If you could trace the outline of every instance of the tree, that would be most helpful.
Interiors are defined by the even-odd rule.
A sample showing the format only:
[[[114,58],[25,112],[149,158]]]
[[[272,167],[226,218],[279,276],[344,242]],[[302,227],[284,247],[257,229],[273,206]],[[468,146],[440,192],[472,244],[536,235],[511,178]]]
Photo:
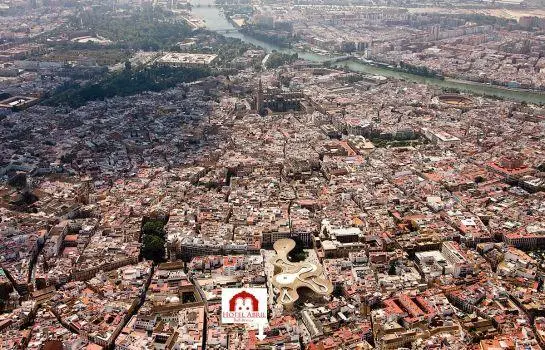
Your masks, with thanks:
[[[486,179],[482,176],[478,175],[480,176],[475,177],[474,181],[476,184],[483,183]]]
[[[164,226],[163,222],[159,221],[147,221],[142,228],[142,233],[146,236],[152,235],[160,238],[164,238],[165,233],[164,230]]]
[[[87,101],[96,100],[101,100],[115,96],[127,96],[136,94],[145,91],[160,91],[171,88],[182,82],[189,82],[201,79],[212,74],[211,70],[207,68],[182,68],[153,66],[138,70],[131,66],[131,70],[124,70],[120,72],[106,75],[97,82],[83,86],[79,86],[75,85],[57,90],[45,103],[52,106],[65,105],[69,105],[74,108],[84,105]]]
[[[161,238],[157,236],[153,235],[147,235],[143,237],[142,253],[143,257],[149,260],[153,260],[156,263],[162,262],[164,259],[165,245],[165,241]]]
[[[27,183],[27,177],[25,173],[18,173],[12,177],[8,180],[8,184],[13,187],[15,187],[19,189],[26,187]]]
[[[343,284],[342,283],[338,283],[334,285],[334,289],[333,290],[332,295],[336,297],[340,297],[343,296],[344,290]]]
[[[390,261],[388,272],[388,275],[396,275],[396,269],[398,262],[399,261],[395,260],[396,259]]]
[[[297,238],[293,238],[293,239],[296,243],[294,249],[289,252],[288,257],[291,262],[298,262],[303,261],[307,258],[308,254],[304,249],[304,245],[302,241],[301,240]]]
[[[37,196],[31,192],[27,190],[25,190],[20,194],[20,198],[18,202],[19,202],[23,205],[30,205],[39,200]]]
[[[266,63],[267,68],[277,68],[285,64],[288,64],[293,62],[297,60],[298,59],[298,55],[296,53],[291,55],[289,54],[281,53],[276,51],[272,51],[270,54],[268,59]]]

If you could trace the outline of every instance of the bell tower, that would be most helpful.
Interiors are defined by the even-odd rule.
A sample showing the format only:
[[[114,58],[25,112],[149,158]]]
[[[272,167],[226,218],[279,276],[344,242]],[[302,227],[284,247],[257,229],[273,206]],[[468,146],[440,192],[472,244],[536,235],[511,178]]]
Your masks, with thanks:
[[[259,114],[261,112],[263,105],[263,92],[262,81],[260,78],[259,82],[258,89],[256,97],[256,110]]]

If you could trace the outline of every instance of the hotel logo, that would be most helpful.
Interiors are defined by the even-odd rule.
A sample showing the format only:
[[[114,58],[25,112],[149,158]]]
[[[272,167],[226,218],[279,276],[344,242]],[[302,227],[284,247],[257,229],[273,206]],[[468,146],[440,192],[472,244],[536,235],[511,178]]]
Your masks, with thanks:
[[[222,288],[222,323],[262,324],[267,323],[267,290],[264,288]]]

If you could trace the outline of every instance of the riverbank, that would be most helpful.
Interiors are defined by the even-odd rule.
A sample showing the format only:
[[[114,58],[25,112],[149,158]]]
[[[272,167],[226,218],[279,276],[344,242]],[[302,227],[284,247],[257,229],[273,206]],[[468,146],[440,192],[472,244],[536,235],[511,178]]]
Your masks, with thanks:
[[[482,96],[505,99],[536,104],[545,105],[545,93],[521,89],[516,89],[456,79],[426,77],[397,70],[393,67],[391,68],[374,66],[369,63],[363,62],[355,59],[333,64],[332,66],[339,68],[346,68],[354,72],[376,75],[418,83],[432,85],[450,91],[460,91]],[[292,54],[297,53],[299,58],[318,63],[322,63],[336,59],[338,56],[331,55],[327,56],[291,48],[283,48],[275,45],[244,34],[236,31],[224,35],[239,39],[259,47],[269,52],[275,50],[282,53]],[[214,0],[192,0],[191,3],[205,5],[193,10],[195,15],[204,19],[208,30],[214,31],[237,30],[235,26],[226,19],[224,15],[216,5],[209,6]]]
[[[410,73],[403,72],[390,68],[376,66],[368,63],[363,63],[358,60],[349,60],[332,65],[338,68],[345,68],[355,72],[376,75],[380,75],[391,78],[403,80],[416,83],[433,85],[449,91],[457,91],[470,93],[475,95],[512,100],[523,102],[545,105],[545,94],[531,91],[519,91],[504,87],[493,86],[475,82],[463,81],[459,81],[447,78],[441,79],[421,76]]]
[[[533,93],[545,96],[545,91],[543,91],[532,89],[513,88],[505,86],[499,85],[495,85],[478,82],[467,80],[462,80],[454,78],[450,78],[446,77],[443,79],[449,81],[456,83],[461,83],[474,85],[479,86],[490,86],[508,91],[527,93]]]
[[[354,72],[376,75],[381,75],[389,78],[402,80],[417,83],[421,83],[436,86],[448,91],[455,91],[468,93],[480,96],[511,100],[536,104],[541,105],[545,105],[545,92],[507,87],[496,85],[490,85],[483,83],[437,76],[426,76],[408,72],[386,64],[371,61],[365,62],[355,57],[351,58],[340,56],[319,54],[292,48],[283,48],[278,46],[272,49],[282,53],[292,54],[297,53],[300,58],[313,62],[324,64],[331,64],[332,67],[341,68],[345,68]],[[252,39],[246,41],[270,51],[271,43],[263,43],[263,45],[259,45],[260,40],[250,36],[244,35],[241,40],[249,37]]]

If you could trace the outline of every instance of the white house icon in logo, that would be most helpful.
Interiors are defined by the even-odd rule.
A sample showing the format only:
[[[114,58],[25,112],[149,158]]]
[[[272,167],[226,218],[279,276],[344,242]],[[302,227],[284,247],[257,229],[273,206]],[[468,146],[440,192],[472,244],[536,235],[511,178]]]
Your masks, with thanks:
[[[242,291],[234,295],[229,301],[229,311],[259,311],[259,301],[253,294],[246,291]]]

